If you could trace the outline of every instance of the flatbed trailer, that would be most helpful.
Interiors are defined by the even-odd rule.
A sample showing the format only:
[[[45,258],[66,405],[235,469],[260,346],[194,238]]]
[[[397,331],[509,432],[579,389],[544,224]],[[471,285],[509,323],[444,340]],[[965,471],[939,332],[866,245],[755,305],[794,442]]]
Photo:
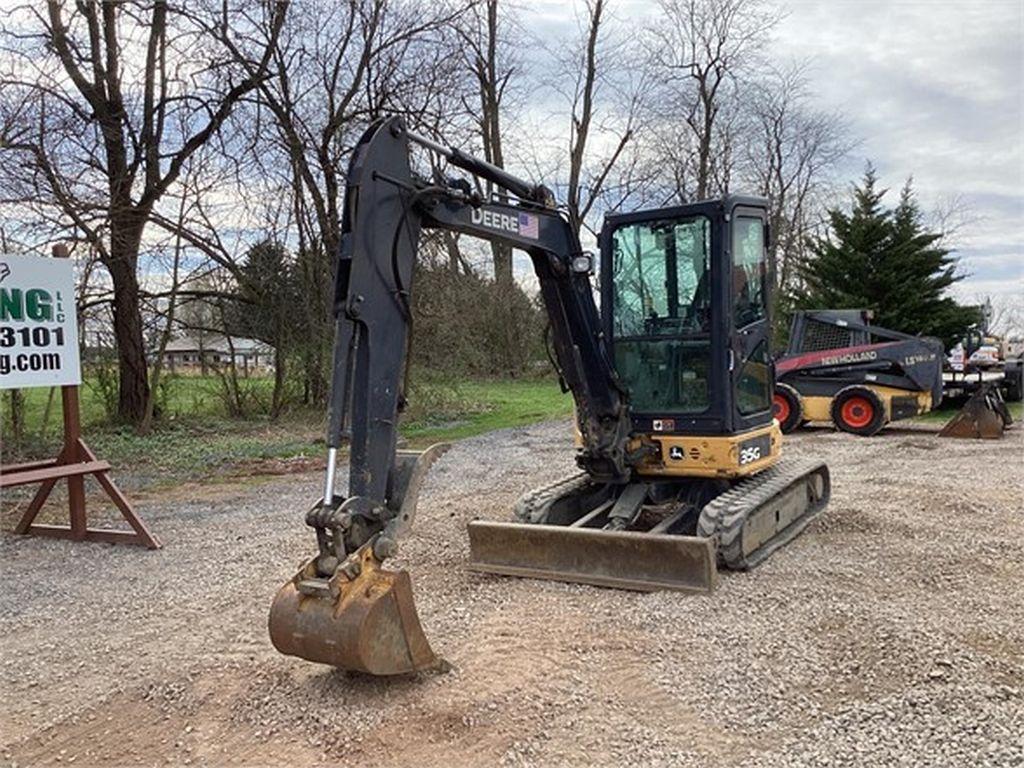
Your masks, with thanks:
[[[970,364],[964,366],[964,370],[956,370],[947,364],[943,371],[943,396],[945,400],[955,401],[968,398],[984,386],[993,384],[998,386],[1005,402],[1021,402],[1024,388],[1024,358],[1011,358],[993,366],[982,367]]]

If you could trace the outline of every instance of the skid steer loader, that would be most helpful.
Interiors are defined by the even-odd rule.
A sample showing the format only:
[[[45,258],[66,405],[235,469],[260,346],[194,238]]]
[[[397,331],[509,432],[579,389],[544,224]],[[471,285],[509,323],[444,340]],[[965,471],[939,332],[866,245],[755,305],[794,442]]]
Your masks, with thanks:
[[[863,436],[875,435],[891,422],[916,417],[940,406],[945,395],[943,342],[934,338],[910,335],[871,324],[871,312],[861,309],[797,311],[792,316],[788,349],[775,362],[774,414],[784,435],[810,421],[830,421],[841,431]],[[938,434],[943,437],[992,439],[1002,437],[1004,429],[1013,422],[997,382],[979,382],[963,407]],[[956,382],[958,391],[966,388],[967,379]]]
[[[936,408],[943,399],[943,345],[939,339],[906,334],[871,324],[871,312],[862,309],[795,311],[792,317],[787,351],[775,360],[774,410],[783,433],[789,433],[808,421],[830,421],[841,431],[864,436],[875,435],[891,422],[914,417]]]
[[[523,250],[530,256],[549,321],[554,359],[563,388],[573,394],[576,410],[578,474],[522,496],[513,522],[473,521],[469,526],[470,568],[482,572],[581,582],[628,589],[708,592],[716,586],[718,565],[733,569],[751,568],[799,534],[828,503],[830,472],[822,462],[781,459],[782,434],[772,416],[773,371],[769,346],[766,201],[740,197],[607,217],[600,236],[601,314],[590,283],[595,265],[546,188],[527,183],[484,161],[411,133],[394,117],[371,126],[354,151],[348,174],[336,276],[334,365],[327,434],[328,458],[322,497],[307,511],[306,522],[316,533],[317,551],[278,592],[270,611],[270,637],[279,652],[381,676],[428,669],[440,663],[421,630],[407,573],[381,568],[413,523],[420,484],[443,448],[436,446],[421,453],[396,451],[397,419],[403,406],[413,268],[422,229],[460,232]],[[486,200],[465,180],[420,179],[410,171],[410,143],[445,157],[450,165],[493,183],[505,193]],[[349,444],[348,493],[335,491],[339,447]]]

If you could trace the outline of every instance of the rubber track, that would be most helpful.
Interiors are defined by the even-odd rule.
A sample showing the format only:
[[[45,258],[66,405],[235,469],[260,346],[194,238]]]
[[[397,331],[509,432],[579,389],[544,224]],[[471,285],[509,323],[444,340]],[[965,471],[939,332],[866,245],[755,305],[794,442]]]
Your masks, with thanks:
[[[742,481],[704,506],[698,522],[698,535],[717,538],[718,557],[721,563],[731,570],[744,570],[754,567],[794,539],[827,505],[830,494],[830,483],[827,466],[821,461],[792,460],[783,459],[770,468]],[[826,472],[824,491],[817,504],[754,552],[744,555],[742,549],[742,534],[746,520],[759,509],[798,482],[806,482],[806,478],[822,469]]]
[[[515,516],[522,522],[541,522],[531,519],[535,511],[557,498],[585,488],[593,482],[586,472],[579,472],[560,479],[548,485],[529,490],[518,499],[515,506]]]

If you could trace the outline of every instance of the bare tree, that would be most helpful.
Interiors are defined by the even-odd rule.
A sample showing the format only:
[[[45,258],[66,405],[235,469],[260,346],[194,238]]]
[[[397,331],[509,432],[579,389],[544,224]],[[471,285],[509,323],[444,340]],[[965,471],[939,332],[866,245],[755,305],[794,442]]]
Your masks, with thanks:
[[[466,68],[473,76],[476,86],[475,98],[463,97],[463,104],[478,134],[486,161],[500,167],[505,167],[503,144],[503,118],[514,95],[515,77],[521,73],[521,59],[515,52],[517,40],[512,39],[511,24],[499,5],[499,0],[483,0],[463,15],[457,27],[463,44],[462,53]],[[493,242],[491,248],[494,264],[495,279],[500,283],[511,284],[513,277],[512,248]],[[453,237],[446,237],[453,267],[458,265],[458,248]],[[483,191],[488,199],[494,193],[493,185],[488,181]]]
[[[183,245],[180,235],[174,242],[170,280],[169,296],[168,294],[163,327],[160,331],[152,368],[151,385],[147,398],[143,417],[137,428],[138,434],[145,435],[151,431],[156,411],[156,403],[163,372],[165,353],[173,332],[177,307],[178,295],[181,285],[180,277]],[[187,196],[182,195],[179,207],[179,219],[184,217]]]
[[[306,402],[320,402],[326,397],[330,331],[329,325],[331,267],[340,242],[340,213],[351,150],[367,126],[384,114],[402,114],[413,127],[442,125],[452,107],[451,95],[458,65],[447,32],[466,6],[437,3],[428,7],[412,0],[353,0],[344,4],[328,0],[310,0],[292,8],[284,34],[264,41],[270,52],[270,78],[258,77],[264,63],[249,50],[228,42],[235,62],[259,83],[249,110],[255,163],[267,176],[279,178],[289,188],[298,274],[305,288],[302,308],[308,319],[307,344],[303,345]]]
[[[973,207],[969,198],[960,193],[953,193],[944,196],[935,201],[928,215],[929,222],[932,230],[937,231],[942,235],[942,244],[948,247],[955,248],[963,245],[968,238],[970,231],[985,222],[985,215],[979,212]]]
[[[734,150],[738,114],[737,85],[753,68],[774,27],[782,18],[778,10],[761,0],[660,0],[661,15],[658,24],[651,30],[653,54],[651,66],[660,78],[657,118],[662,157],[676,184],[675,195],[678,200],[702,199],[727,190],[736,154]]]
[[[1019,288],[1015,293],[1002,295],[979,297],[973,302],[979,305],[989,304],[990,309],[987,327],[990,332],[1001,337],[1019,342],[1024,336],[1024,302]]]
[[[578,43],[567,47],[562,56],[562,80],[566,85],[558,88],[568,104],[569,127],[565,203],[570,223],[578,233],[598,207],[618,207],[631,192],[632,172],[639,168],[637,158],[630,156],[629,150],[635,143],[647,87],[646,77],[633,65],[637,58],[629,40],[613,27],[607,0],[586,0]],[[618,198],[617,202],[608,204],[610,198]]]
[[[445,64],[439,40],[442,30],[461,12],[439,5],[428,12],[420,5],[402,0],[355,0],[349,4],[312,0],[293,10],[286,34],[268,41],[272,57],[272,77],[259,79],[258,106],[273,116],[274,146],[285,153],[298,208],[296,220],[305,238],[318,239],[329,254],[336,251],[340,235],[340,207],[349,152],[369,122],[384,114],[404,114],[414,123],[444,112],[438,95],[445,92],[454,67]],[[253,59],[247,50],[234,46],[235,59],[257,78],[262,61]]]
[[[746,85],[744,102],[748,121],[742,174],[749,187],[769,200],[769,222],[773,235],[769,252],[770,265],[776,289],[789,287],[798,260],[820,208],[823,192],[830,179],[830,172],[851,148],[843,118],[840,114],[815,110],[806,84],[805,65],[796,64],[780,69],[769,69],[757,82]]]
[[[57,0],[48,0],[45,10],[32,3],[15,8],[4,16],[5,63],[0,79],[4,86],[0,149],[17,170],[19,188],[7,201],[36,206],[40,199],[50,215],[92,247],[113,282],[113,323],[119,359],[118,415],[135,423],[143,420],[150,394],[140,309],[139,254],[154,209],[176,181],[188,160],[214,137],[239,101],[263,80],[288,7],[285,1],[255,5],[203,2],[178,7],[163,0],[112,2],[82,0],[69,8]],[[247,48],[252,65],[242,72],[224,52]],[[257,32],[268,44],[252,46]]]

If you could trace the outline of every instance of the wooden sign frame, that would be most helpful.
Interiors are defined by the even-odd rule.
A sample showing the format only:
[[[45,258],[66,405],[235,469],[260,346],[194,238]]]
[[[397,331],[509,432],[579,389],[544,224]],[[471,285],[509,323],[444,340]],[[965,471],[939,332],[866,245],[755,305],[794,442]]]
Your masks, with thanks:
[[[162,545],[148,529],[133,509],[129,501],[109,476],[111,465],[98,459],[81,437],[79,385],[66,385],[61,387],[63,419],[63,448],[56,459],[0,466],[0,489],[39,483],[39,488],[13,531],[18,534],[36,535],[80,541],[135,544],[158,550]],[[89,474],[95,478],[133,530],[124,530],[87,527],[85,479]],[[58,482],[67,479],[70,526],[35,524],[35,519]],[[54,258],[68,258],[66,246],[58,245],[53,248]]]
[[[111,464],[99,460],[82,438],[80,432],[79,386],[61,386],[64,433],[64,447],[56,459],[0,467],[0,489],[37,483],[41,485],[14,530],[16,534],[35,535],[83,541],[135,544],[158,550],[162,545],[148,529],[133,509],[129,501],[109,476]],[[87,527],[85,480],[87,475],[93,475],[133,530],[101,529]],[[67,479],[70,522],[69,526],[39,524],[34,521],[56,484],[63,479]]]

